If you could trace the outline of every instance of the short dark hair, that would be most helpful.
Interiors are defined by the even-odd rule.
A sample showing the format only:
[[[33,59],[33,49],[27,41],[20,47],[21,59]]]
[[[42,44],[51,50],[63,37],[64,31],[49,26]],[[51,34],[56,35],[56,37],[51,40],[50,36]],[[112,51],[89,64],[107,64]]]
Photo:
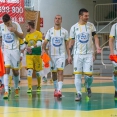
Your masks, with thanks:
[[[30,26],[33,28],[35,28],[35,24],[34,21],[29,21],[28,24]]]
[[[4,14],[2,18],[3,22],[7,22],[11,19],[9,15],[7,14],[5,14],[5,16]]]
[[[83,8],[79,10],[79,15],[83,15],[84,12],[88,12],[88,10],[84,8]]]

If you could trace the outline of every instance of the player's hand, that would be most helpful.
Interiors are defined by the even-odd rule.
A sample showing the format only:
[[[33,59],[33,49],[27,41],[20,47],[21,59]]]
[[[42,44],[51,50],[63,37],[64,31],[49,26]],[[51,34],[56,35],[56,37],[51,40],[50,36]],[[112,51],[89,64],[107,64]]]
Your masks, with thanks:
[[[43,49],[41,55],[42,55],[47,52]]]
[[[68,63],[71,64],[72,64],[72,57],[70,56],[68,56]]]
[[[96,51],[97,51],[98,54],[101,53],[101,48],[99,46]]]
[[[20,63],[22,61],[22,57],[20,57]]]
[[[26,49],[29,54],[32,54],[32,48],[31,47],[27,47]]]
[[[13,27],[8,27],[8,30],[11,32],[15,32],[17,30]]]

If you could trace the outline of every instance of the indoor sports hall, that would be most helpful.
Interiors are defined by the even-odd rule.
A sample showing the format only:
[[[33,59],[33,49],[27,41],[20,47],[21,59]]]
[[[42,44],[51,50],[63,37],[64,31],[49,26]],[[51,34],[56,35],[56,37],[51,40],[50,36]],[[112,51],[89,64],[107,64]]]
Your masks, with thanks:
[[[13,79],[10,84],[11,88],[8,99],[3,99],[4,92],[4,88],[0,88],[0,117],[117,117],[117,98],[114,97],[115,93],[115,90],[112,78],[113,74],[113,67],[112,62],[109,57],[110,53],[109,44],[109,37],[111,28],[113,24],[117,23],[117,0],[0,0],[0,23],[2,23],[2,17],[4,13],[8,13],[12,16],[12,20],[19,22],[20,25],[26,37],[27,32],[25,27],[28,21],[32,21],[35,22],[35,29],[42,32],[45,36],[49,28],[54,27],[54,19],[56,15],[62,15],[62,26],[70,33],[71,26],[78,22],[79,18],[78,13],[81,8],[87,9],[89,13],[89,22],[92,22],[96,28],[96,33],[99,39],[101,49],[101,53],[99,54],[96,53],[96,48],[94,54],[95,59],[93,69],[93,75],[94,79],[91,88],[92,94],[90,98],[88,96],[84,85],[85,83],[84,75],[82,72],[82,99],[79,101],[74,101],[77,94],[74,82],[75,77],[73,73],[73,64],[66,64],[63,74],[64,78],[62,90],[62,96],[59,98],[54,96],[54,84],[52,78],[52,73],[49,72],[47,76],[47,81],[45,82],[41,79],[41,89],[37,94],[36,89],[37,81],[35,73],[33,73],[32,88],[32,93],[27,93],[28,86],[26,65],[21,65],[20,70],[19,95],[19,97],[15,97],[14,86]],[[25,64],[26,59],[22,59],[22,64]]]

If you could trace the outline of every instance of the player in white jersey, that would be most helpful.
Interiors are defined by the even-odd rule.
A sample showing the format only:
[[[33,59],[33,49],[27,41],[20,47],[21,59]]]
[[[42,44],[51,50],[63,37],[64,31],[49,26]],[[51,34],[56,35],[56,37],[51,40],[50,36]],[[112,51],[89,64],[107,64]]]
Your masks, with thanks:
[[[113,24],[113,25],[110,32],[110,36],[108,37],[110,37],[109,42],[110,51],[110,55],[112,55],[117,54],[117,23]],[[113,60],[112,65],[113,63],[113,76],[112,77],[115,89],[115,99],[117,99],[117,62],[116,64]]]
[[[70,32],[70,39],[71,39],[69,43],[69,49],[68,62],[71,63],[72,63],[72,59],[71,54],[72,48],[74,48],[73,64],[75,77],[75,85],[77,92],[76,99],[74,100],[78,101],[81,100],[82,95],[81,90],[81,82],[82,72],[84,75],[85,80],[85,84],[88,94],[89,98],[91,95],[91,85],[93,81],[93,75],[92,77],[93,69],[93,53],[92,36],[93,36],[95,40],[95,43],[98,54],[99,53],[101,52],[101,48],[99,46],[99,40],[96,34],[96,30],[93,24],[89,22],[87,22],[89,18],[89,14],[87,10],[85,9],[80,9],[79,14],[79,19],[78,23],[77,23],[71,27]]]
[[[5,14],[2,18],[3,22],[4,23],[0,24],[0,32],[2,33],[2,37],[3,41],[2,40],[4,47],[4,57],[6,72],[4,76],[4,84],[5,90],[4,97],[2,98],[7,99],[8,99],[8,78],[10,71],[11,66],[13,69],[13,73],[15,81],[15,96],[18,96],[19,94],[18,90],[19,76],[19,71],[18,73],[19,69],[20,58],[19,45],[19,38],[22,39],[23,39],[23,33],[20,26],[17,22],[13,22],[8,14]]]
[[[56,15],[54,20],[55,26],[48,30],[48,31],[46,35],[44,43],[42,49],[43,49],[42,51],[42,55],[45,52],[46,46],[49,41],[50,46],[49,44],[49,52],[51,59],[51,68],[53,81],[55,90],[54,95],[56,97],[61,97],[62,95],[61,91],[63,83],[63,72],[65,65],[65,59],[66,49],[68,50],[67,46],[68,42],[68,31],[61,27],[62,19],[63,18],[59,15]],[[58,76],[58,81],[57,78],[57,74]]]

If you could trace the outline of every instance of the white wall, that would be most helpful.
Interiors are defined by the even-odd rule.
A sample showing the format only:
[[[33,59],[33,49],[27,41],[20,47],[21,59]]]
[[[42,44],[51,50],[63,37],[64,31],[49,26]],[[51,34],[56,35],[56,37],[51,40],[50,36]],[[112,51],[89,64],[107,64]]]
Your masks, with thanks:
[[[93,4],[92,0],[87,0],[89,1],[85,0],[40,0],[40,4],[39,7],[41,8],[39,8],[41,16],[42,17],[44,18],[44,26],[45,27],[41,28],[41,31],[45,33],[46,31],[54,25],[54,23],[53,23],[55,15],[59,14],[62,15],[63,19],[63,21],[62,26],[69,31],[71,26],[77,22],[78,20],[78,12],[80,8],[85,8],[89,10],[90,14],[90,21],[93,21]]]

